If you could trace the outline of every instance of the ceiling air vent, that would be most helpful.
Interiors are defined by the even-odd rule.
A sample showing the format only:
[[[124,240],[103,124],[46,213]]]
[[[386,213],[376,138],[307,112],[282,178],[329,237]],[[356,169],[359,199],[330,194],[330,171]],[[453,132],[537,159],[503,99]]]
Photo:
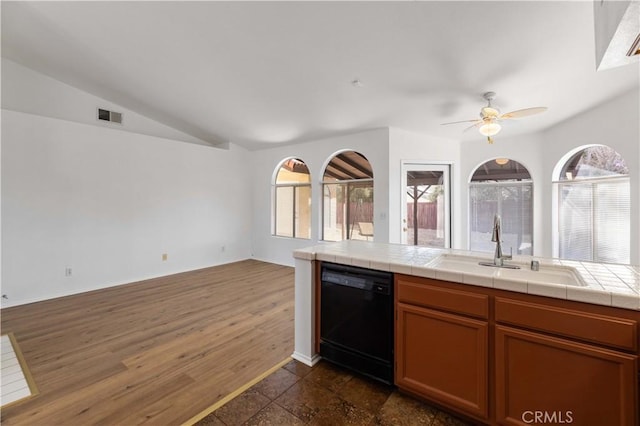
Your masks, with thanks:
[[[98,120],[102,121],[106,121],[115,123],[122,124],[122,113],[107,110],[99,108],[97,110],[97,116]]]

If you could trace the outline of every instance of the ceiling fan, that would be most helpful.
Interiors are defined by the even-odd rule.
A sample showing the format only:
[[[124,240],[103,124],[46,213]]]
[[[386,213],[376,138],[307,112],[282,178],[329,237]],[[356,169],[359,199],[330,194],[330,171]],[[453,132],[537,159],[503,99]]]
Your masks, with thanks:
[[[540,113],[546,111],[548,107],[532,107],[501,114],[498,108],[492,106],[492,101],[496,96],[495,92],[485,92],[482,97],[489,103],[484,107],[480,109],[480,119],[466,120],[446,123],[442,123],[442,125],[458,124],[463,123],[474,123],[463,131],[466,131],[472,128],[476,127],[482,135],[487,137],[488,143],[493,144],[493,136],[500,132],[502,127],[499,123],[500,121],[524,117]]]

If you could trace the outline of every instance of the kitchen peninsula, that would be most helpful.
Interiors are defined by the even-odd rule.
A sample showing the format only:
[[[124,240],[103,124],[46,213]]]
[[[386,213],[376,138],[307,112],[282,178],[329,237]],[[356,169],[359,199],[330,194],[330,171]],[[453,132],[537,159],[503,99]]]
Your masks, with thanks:
[[[638,409],[640,294],[640,267],[517,256],[510,263],[521,267],[515,270],[478,265],[479,261],[492,262],[491,254],[359,241],[342,241],[295,251],[295,359],[310,365],[319,360],[320,264],[331,263],[389,272],[394,276],[395,383],[401,390],[478,422],[489,424],[527,424],[530,416],[539,416],[551,423],[638,425]],[[531,260],[539,261],[539,270],[531,270]]]

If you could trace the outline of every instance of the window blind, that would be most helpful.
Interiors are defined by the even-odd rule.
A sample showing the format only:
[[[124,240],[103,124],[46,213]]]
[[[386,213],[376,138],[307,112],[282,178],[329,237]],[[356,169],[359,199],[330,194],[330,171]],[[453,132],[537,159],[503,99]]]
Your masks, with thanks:
[[[629,263],[630,259],[630,185],[628,177],[624,177],[559,183],[559,207],[558,211],[559,245],[559,254],[561,258],[602,262]]]
[[[511,248],[514,254],[533,254],[533,248],[532,183],[508,182],[510,183],[479,183],[470,185],[470,250],[492,252],[495,248],[495,244],[491,240],[494,216],[497,212],[502,218],[503,247],[508,252]]]

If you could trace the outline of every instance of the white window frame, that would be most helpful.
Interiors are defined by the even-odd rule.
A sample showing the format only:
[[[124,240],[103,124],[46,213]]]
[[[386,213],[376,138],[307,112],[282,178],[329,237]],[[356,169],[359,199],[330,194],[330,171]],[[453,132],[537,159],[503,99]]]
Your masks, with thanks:
[[[553,244],[554,256],[560,257],[560,250],[561,244],[560,239],[561,235],[560,228],[560,221],[562,189],[562,185],[572,186],[579,185],[592,186],[601,183],[610,183],[614,181],[625,181],[630,184],[630,175],[614,175],[607,177],[583,178],[571,180],[555,180],[552,182],[554,187],[554,236],[555,236]],[[591,239],[592,243],[591,252],[591,259],[578,259],[586,261],[600,262],[600,257],[597,251],[597,239],[598,233],[596,227],[597,223],[592,222],[591,231]],[[595,211],[597,202],[592,202],[591,213],[592,219],[595,215]],[[562,164],[563,168],[566,161]],[[626,260],[628,264],[630,259]]]
[[[603,146],[613,150],[628,164],[617,150],[609,145],[599,144],[587,144],[576,147],[565,153],[556,164],[552,173],[552,197],[551,201],[552,205],[552,255],[560,259],[560,199],[561,195],[560,186],[563,182],[566,183],[587,182],[597,180],[604,180],[620,178],[626,178],[630,180],[630,174],[618,174],[609,176],[595,177],[576,178],[569,180],[563,180],[561,174],[567,164],[576,154],[593,147]],[[629,252],[630,250],[630,258],[633,258],[633,241],[630,241]],[[632,231],[634,228],[630,211],[630,227]],[[631,190],[629,196],[630,202],[632,202]]]
[[[272,195],[273,205],[272,210],[273,214],[272,227],[272,236],[283,238],[290,238],[306,240],[310,240],[312,232],[311,225],[312,221],[311,216],[309,222],[308,237],[300,237],[296,235],[296,225],[299,219],[296,214],[296,188],[301,187],[309,187],[309,194],[310,216],[312,215],[311,202],[312,204],[312,192],[311,175],[309,171],[310,180],[309,182],[299,183],[293,183],[289,182],[285,183],[277,183],[277,178],[279,173],[287,159],[281,162],[276,168],[272,186]],[[292,214],[292,236],[284,235],[279,235],[277,226],[278,220],[278,188],[293,188],[293,199],[291,207],[293,209]],[[308,165],[302,160],[296,159],[302,162],[308,169]]]

